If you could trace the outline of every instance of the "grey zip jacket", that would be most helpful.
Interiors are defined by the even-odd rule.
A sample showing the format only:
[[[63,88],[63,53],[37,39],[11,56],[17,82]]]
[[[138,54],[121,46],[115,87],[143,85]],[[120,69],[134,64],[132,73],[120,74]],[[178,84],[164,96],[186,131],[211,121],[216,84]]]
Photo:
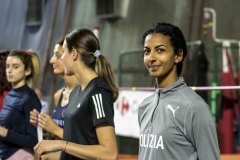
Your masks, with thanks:
[[[138,117],[140,127],[139,148],[139,160],[220,160],[220,155],[216,130],[216,127],[211,114],[209,107],[203,99],[189,87],[186,84],[183,78],[179,78],[175,83],[168,87],[159,89],[159,88],[156,89],[153,95],[145,99],[139,106]]]

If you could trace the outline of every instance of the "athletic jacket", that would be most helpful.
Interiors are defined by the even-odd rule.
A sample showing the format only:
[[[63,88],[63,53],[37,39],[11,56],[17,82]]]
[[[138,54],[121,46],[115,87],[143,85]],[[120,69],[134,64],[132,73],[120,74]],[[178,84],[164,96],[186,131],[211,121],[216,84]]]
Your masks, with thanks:
[[[143,101],[139,108],[139,123],[140,127],[139,150],[139,159],[142,160],[219,160],[220,156],[215,124],[210,113],[209,107],[202,98],[195,93],[192,89],[188,87],[182,78],[178,78],[180,79],[170,86],[162,89],[158,88],[155,90],[154,94]]]
[[[30,111],[36,109],[40,112],[41,108],[41,104],[37,96],[34,91],[26,85],[16,89],[12,89],[5,98],[4,103],[3,109],[0,113],[0,125],[8,129],[7,137],[0,137],[0,159],[6,159],[19,149],[24,148],[33,151],[33,147],[38,143],[37,134],[37,129],[30,122]]]

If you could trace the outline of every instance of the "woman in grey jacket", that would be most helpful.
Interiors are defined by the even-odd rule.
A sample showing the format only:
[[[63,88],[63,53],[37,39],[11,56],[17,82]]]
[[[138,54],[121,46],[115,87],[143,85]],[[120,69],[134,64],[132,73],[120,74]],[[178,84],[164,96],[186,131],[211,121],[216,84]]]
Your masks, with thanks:
[[[187,47],[185,39],[180,29],[172,24],[164,23],[158,23],[152,26],[145,32],[143,37],[144,51],[144,63],[150,74],[150,75],[156,79],[155,90],[154,94],[143,101],[139,108],[140,139],[139,148],[139,159],[142,160],[219,160],[219,150],[215,124],[214,123],[208,106],[204,100],[194,92],[191,88],[187,86],[183,78],[180,76],[183,64],[183,60],[187,53]]]

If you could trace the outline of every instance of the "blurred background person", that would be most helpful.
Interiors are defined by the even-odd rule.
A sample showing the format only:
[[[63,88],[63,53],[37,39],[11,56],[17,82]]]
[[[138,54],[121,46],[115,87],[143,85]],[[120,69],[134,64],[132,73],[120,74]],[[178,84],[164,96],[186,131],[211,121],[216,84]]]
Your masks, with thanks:
[[[7,80],[6,73],[6,61],[8,54],[9,56],[10,51],[0,51],[0,69],[1,67],[0,72],[0,112],[2,109],[4,99],[7,94],[10,89],[11,91],[11,82],[10,84]]]
[[[62,59],[61,61],[63,40],[61,40],[55,45],[54,52],[50,60],[50,62],[52,65],[54,74],[62,76],[64,80],[65,86],[54,93],[54,103],[55,107],[53,109],[51,116],[50,115],[43,112],[40,113],[36,110],[31,111],[30,116],[30,122],[35,126],[39,125],[41,127],[47,132],[46,138],[49,139],[62,139],[63,137],[64,118],[64,114],[67,108],[69,101],[70,94],[75,87],[79,84],[78,81],[74,75],[72,76],[64,75],[64,65]],[[55,153],[50,153],[45,155],[41,157],[44,158],[53,159],[57,158]]]
[[[40,62],[38,57],[36,53],[30,51],[18,50],[13,50],[8,56],[6,62],[6,73],[8,82],[12,83],[12,88],[7,95],[4,100],[4,105],[2,110],[0,113],[0,159],[15,159],[16,156],[20,160],[24,160],[32,157],[33,148],[37,143],[38,141],[36,128],[31,124],[29,119],[31,110],[35,109],[39,111],[41,110],[41,104],[39,99],[34,91],[38,78],[39,71],[40,67]]]

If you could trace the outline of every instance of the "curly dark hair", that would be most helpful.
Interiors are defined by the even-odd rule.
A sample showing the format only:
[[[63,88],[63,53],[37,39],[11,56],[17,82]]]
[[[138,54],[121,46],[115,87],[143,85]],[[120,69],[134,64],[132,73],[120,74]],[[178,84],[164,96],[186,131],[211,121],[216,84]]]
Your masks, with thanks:
[[[12,87],[11,82],[10,84],[7,80],[6,73],[6,60],[10,52],[11,51],[0,51],[0,69],[1,67],[0,72],[0,96],[3,95],[4,91],[8,91],[11,90]]]
[[[143,44],[147,35],[154,33],[159,33],[166,36],[169,36],[170,38],[171,45],[172,45],[174,49],[174,53],[177,54],[179,53],[179,49],[182,49],[183,51],[183,57],[182,61],[177,64],[177,71],[178,77],[181,73],[183,65],[183,61],[185,57],[187,54],[187,45],[184,37],[182,32],[178,27],[168,23],[162,22],[164,23],[160,23],[160,22],[156,24],[151,26],[143,35]]]

